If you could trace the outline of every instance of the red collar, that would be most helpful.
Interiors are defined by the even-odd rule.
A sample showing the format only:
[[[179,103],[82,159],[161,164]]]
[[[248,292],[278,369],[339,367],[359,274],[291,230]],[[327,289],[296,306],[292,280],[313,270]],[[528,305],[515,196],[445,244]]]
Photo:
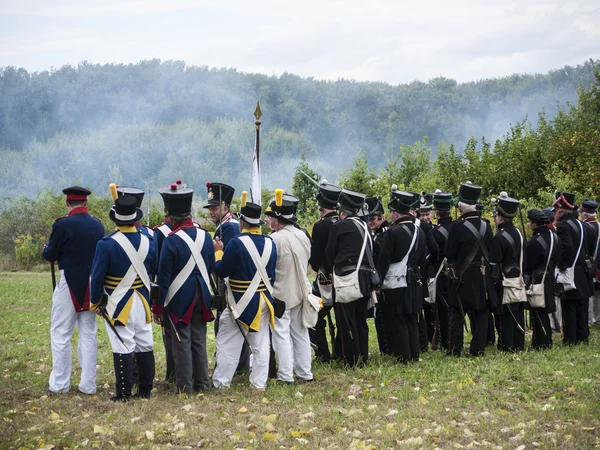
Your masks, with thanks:
[[[196,226],[192,220],[190,218],[189,220],[185,220],[179,224],[179,226],[175,228],[173,228],[173,232],[174,232],[180,229],[189,228],[195,228]]]
[[[222,225],[223,223],[227,223],[233,220],[233,214],[229,211],[222,217],[221,221]]]
[[[87,214],[89,213],[88,208],[84,206],[80,206],[80,207],[73,208],[70,212],[69,210],[68,216],[71,216],[77,214]]]
[[[590,217],[582,222],[586,223],[590,223],[597,222],[597,218],[595,217]]]

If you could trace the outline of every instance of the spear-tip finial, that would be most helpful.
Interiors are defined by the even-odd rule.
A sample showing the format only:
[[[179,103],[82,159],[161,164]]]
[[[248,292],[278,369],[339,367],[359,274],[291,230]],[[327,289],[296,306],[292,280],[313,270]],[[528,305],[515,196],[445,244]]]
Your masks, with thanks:
[[[262,116],[262,112],[261,110],[259,101],[257,101],[257,103],[255,111],[254,110],[254,115],[256,119],[255,123],[258,127],[261,123],[260,118]]]

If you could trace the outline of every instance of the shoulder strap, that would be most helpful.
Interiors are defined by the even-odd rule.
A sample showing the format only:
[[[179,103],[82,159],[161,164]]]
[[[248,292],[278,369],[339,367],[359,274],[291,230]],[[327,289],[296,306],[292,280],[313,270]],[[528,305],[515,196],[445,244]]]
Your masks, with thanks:
[[[363,242],[360,254],[357,263],[356,271],[358,271],[361,265],[363,260],[367,242],[370,237],[368,232],[366,232],[366,224],[364,229],[358,221],[361,219],[355,219],[351,218],[346,220],[352,221],[359,230],[360,234],[363,239]],[[370,260],[369,263],[370,265]]]
[[[436,231],[437,231],[444,237],[447,242],[449,235],[449,234],[448,230],[444,227],[440,225],[439,224],[437,229],[436,227]]]
[[[597,240],[593,256],[593,260],[595,261],[597,259],[599,246],[600,242],[600,222],[596,222],[597,226]]]
[[[486,261],[489,262],[488,254],[488,250],[483,244],[482,239],[485,234],[487,226],[487,223],[482,219],[480,228],[479,232],[475,227],[469,220],[466,220],[463,222],[467,229],[472,232],[472,234],[476,237],[478,246],[479,246]],[[476,255],[474,253],[471,259]]]
[[[407,224],[403,224],[402,227],[408,232],[409,236],[413,235],[412,236],[411,244],[410,245],[406,255],[407,259],[409,257],[415,245],[417,237],[419,233],[420,228],[415,225],[415,228],[414,233],[405,225]]]
[[[548,244],[543,238],[541,234],[538,234],[536,238],[536,241],[540,244],[543,249],[543,250],[547,252],[549,248]],[[552,236],[553,233],[551,231],[551,239],[553,239]]]
[[[582,249],[584,234],[583,226],[580,221],[577,221],[578,225],[579,225],[580,235],[580,241],[578,249],[575,258],[571,267],[574,268],[576,264],[580,254],[581,249]],[[570,221],[566,221],[576,232],[577,230],[577,226]]]
[[[174,234],[185,242],[188,247],[195,262],[207,287],[210,287],[210,280],[205,261],[202,257],[201,252],[204,245],[206,234],[203,230],[197,229],[197,235],[194,241],[184,230],[180,229]]]
[[[544,283],[550,260],[552,257],[553,248],[554,242],[554,233],[550,232],[550,248],[548,253],[548,257],[547,261],[543,275],[541,284],[543,285]],[[540,239],[540,242],[543,242],[546,246],[547,249],[547,245],[543,239]]]
[[[164,224],[161,224],[157,229],[162,233],[164,237],[166,237],[170,234],[172,230],[170,229],[168,225]]]
[[[248,252],[256,267],[258,273],[268,291],[272,294],[273,288],[266,270],[266,266],[270,258],[272,250],[272,242],[270,238],[265,238],[265,243],[262,256],[258,253],[256,246],[250,237],[246,236],[240,236],[239,238]]]
[[[143,234],[138,232],[140,236],[140,245],[137,252],[130,240],[120,231],[113,234],[111,238],[117,242],[127,255],[135,271],[138,275],[146,288],[150,291],[150,285],[151,287],[150,279],[145,266],[144,263],[149,250],[149,238]]]
[[[366,231],[366,224],[364,229],[363,226],[357,219],[350,219],[356,226],[359,230],[364,240],[363,244],[357,265],[357,269],[362,263],[363,258],[366,250],[366,244],[368,240],[371,245],[371,252],[366,252],[369,266],[372,270],[374,268],[374,264],[372,254],[373,246],[370,234]]]

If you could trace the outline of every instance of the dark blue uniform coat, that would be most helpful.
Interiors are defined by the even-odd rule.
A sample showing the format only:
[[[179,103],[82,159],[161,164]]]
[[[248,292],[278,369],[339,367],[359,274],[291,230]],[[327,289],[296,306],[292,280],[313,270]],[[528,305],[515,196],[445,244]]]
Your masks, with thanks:
[[[101,222],[89,214],[87,208],[83,207],[73,208],[67,216],[56,219],[53,225],[52,232],[48,244],[44,247],[43,256],[48,261],[58,261],[59,269],[64,270],[65,279],[69,287],[74,307],[76,312],[89,310],[89,279],[97,243],[104,236],[104,228]]]
[[[92,270],[91,287],[91,301],[93,310],[98,306],[105,291],[111,295],[132,264],[122,247],[111,237],[115,232],[106,236],[98,242]],[[134,290],[136,291],[144,303],[147,315],[147,323],[151,321],[150,308],[150,298],[148,290],[137,275],[134,283],[124,296],[120,299],[115,299],[118,303],[112,318],[115,325],[126,325],[133,299]],[[149,250],[144,262],[148,274],[156,273],[157,259],[156,245],[152,242],[153,238],[149,237]],[[117,227],[132,244],[137,251],[140,247],[141,233],[134,227]]]

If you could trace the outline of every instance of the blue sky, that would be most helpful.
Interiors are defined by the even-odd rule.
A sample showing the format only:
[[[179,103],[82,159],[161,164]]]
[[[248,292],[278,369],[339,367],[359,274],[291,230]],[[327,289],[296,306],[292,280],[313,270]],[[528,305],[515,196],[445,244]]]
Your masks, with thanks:
[[[363,81],[383,81],[394,84],[445,76],[462,82],[517,73],[537,73],[600,58],[600,1],[530,0],[526,1],[452,0],[411,1],[397,0],[353,1],[270,1],[112,0],[101,1],[75,0],[0,0],[0,66],[12,65],[38,71],[86,60],[95,63],[128,63],[151,58],[184,60],[187,64],[214,67],[232,67],[242,71],[279,75],[286,72],[319,79],[347,78]]]

